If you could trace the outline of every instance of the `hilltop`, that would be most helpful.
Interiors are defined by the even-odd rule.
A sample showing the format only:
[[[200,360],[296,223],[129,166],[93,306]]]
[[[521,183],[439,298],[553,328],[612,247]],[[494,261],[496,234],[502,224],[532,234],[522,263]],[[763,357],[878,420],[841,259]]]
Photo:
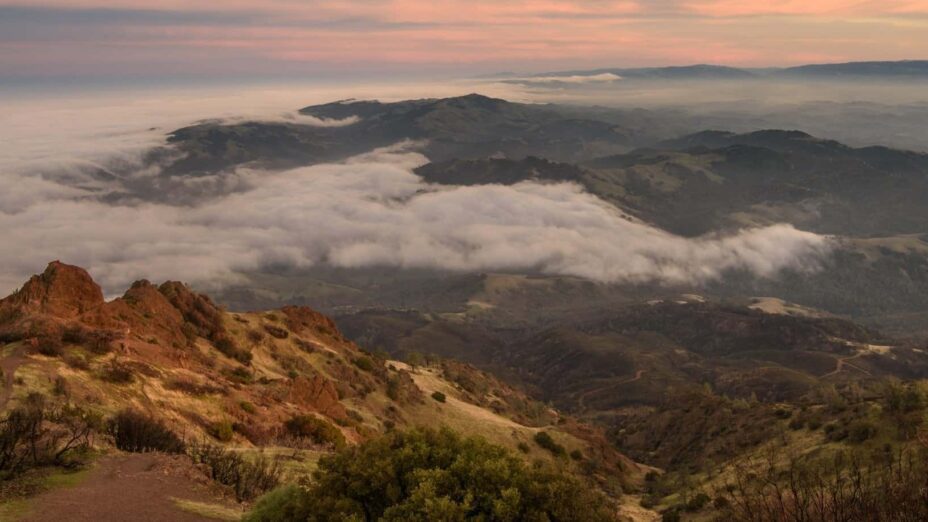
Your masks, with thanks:
[[[100,288],[85,270],[56,261],[0,303],[0,337],[5,384],[0,405],[6,411],[28,403],[36,392],[84,407],[105,419],[128,409],[149,415],[188,441],[204,440],[256,455],[292,451],[286,469],[297,476],[310,472],[319,456],[340,447],[356,444],[389,431],[417,426],[447,426],[465,435],[477,435],[532,459],[557,461],[558,457],[532,442],[538,433],[547,433],[563,451],[586,456],[567,464],[577,473],[603,484],[617,481],[633,488],[645,471],[610,447],[602,431],[563,415],[480,370],[451,360],[423,362],[413,366],[365,351],[344,336],[331,319],[307,307],[290,306],[267,312],[229,313],[182,283],[137,281],[120,297],[106,301]],[[292,419],[309,417],[315,427],[307,438],[293,447]]]

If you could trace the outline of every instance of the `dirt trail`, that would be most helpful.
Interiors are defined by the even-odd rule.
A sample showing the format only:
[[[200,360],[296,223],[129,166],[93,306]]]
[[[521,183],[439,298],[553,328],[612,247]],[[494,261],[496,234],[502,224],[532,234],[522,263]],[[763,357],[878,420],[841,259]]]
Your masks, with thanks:
[[[855,369],[867,375],[871,375],[869,371],[854,364],[847,362],[863,355],[863,352],[859,352],[853,356],[840,358],[836,359],[836,367],[833,371],[819,377],[823,378],[831,376],[841,372],[847,367]]]
[[[76,486],[51,490],[30,499],[31,511],[20,521],[27,522],[62,521],[77,522],[141,521],[150,522],[197,522],[215,520],[180,509],[175,503],[174,498],[238,509],[234,504],[219,497],[203,475],[185,457],[156,454],[120,454],[104,457],[98,461],[87,477]]]
[[[12,396],[16,370],[28,359],[24,356],[25,350],[23,346],[18,346],[11,355],[0,359],[0,368],[2,372],[4,382],[2,390],[0,390],[0,410],[3,410],[9,400]]]

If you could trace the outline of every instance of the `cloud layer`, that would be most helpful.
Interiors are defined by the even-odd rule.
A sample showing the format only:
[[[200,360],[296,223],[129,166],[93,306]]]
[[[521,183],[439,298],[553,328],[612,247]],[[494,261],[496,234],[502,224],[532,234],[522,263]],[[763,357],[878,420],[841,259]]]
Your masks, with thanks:
[[[426,184],[411,171],[428,160],[405,144],[392,149],[379,150],[347,161],[277,172],[240,170],[237,175],[249,189],[190,207],[145,204],[130,206],[108,204],[63,187],[60,191],[38,190],[26,204],[0,201],[0,244],[9,246],[0,252],[0,285],[10,290],[52,258],[83,265],[110,291],[120,289],[136,278],[179,279],[206,285],[236,281],[240,273],[275,266],[305,267],[323,263],[344,267],[391,266],[475,271],[515,270],[579,276],[606,282],[632,281],[697,282],[719,277],[728,269],[746,270],[768,277],[783,269],[811,267],[830,249],[828,239],[785,226],[747,230],[733,236],[693,239],[676,237],[652,227],[624,219],[617,210],[572,184],[523,183],[513,186],[437,187]]]

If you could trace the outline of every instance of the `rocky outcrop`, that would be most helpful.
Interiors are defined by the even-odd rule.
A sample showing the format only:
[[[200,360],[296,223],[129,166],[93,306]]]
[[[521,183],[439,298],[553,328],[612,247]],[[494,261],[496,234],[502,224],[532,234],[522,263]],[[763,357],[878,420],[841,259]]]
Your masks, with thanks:
[[[0,301],[0,310],[16,311],[22,314],[38,314],[52,316],[63,319],[75,318],[104,304],[104,297],[101,289],[84,269],[55,261],[49,264],[43,273],[32,277],[22,288],[10,296]]]
[[[338,392],[333,382],[320,375],[316,375],[312,377],[298,377],[292,380],[289,392],[288,401],[300,406],[309,408],[337,420],[346,419],[347,413],[344,407],[339,401]]]

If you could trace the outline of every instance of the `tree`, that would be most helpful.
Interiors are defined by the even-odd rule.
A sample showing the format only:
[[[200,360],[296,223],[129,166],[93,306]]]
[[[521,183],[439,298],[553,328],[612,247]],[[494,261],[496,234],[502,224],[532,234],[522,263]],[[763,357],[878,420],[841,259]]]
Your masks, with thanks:
[[[561,470],[538,466],[530,467],[505,449],[474,437],[462,437],[447,429],[435,430],[418,429],[406,432],[393,432],[376,439],[323,458],[310,486],[306,489],[289,486],[268,494],[244,520],[258,522],[286,519],[311,521],[340,520],[375,521],[483,520],[514,521],[614,521],[611,509],[603,496]]]

